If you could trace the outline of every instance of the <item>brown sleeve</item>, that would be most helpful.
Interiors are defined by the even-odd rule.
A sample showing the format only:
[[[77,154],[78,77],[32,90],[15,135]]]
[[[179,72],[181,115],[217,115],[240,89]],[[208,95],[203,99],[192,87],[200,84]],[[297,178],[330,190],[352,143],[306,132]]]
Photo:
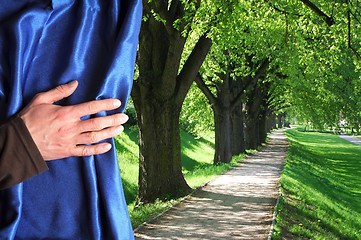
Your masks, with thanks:
[[[22,119],[18,116],[17,116],[4,124],[0,125],[0,189],[8,188],[40,173],[47,170],[48,168],[28,130]]]

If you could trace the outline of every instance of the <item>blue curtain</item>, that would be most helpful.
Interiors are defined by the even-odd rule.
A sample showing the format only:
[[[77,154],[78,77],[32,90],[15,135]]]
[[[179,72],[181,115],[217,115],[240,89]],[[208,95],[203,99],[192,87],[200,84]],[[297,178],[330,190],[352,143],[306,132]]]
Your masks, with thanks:
[[[78,89],[72,96],[58,103],[62,105],[72,105],[95,99],[114,98],[120,99],[123,105],[119,111],[123,111],[131,90],[142,10],[141,0],[85,0],[81,1],[71,0],[1,0],[0,5],[0,121],[7,119],[26,106],[36,93],[43,92],[74,79],[79,81]],[[0,192],[0,239],[134,239],[123,192],[115,146],[111,151],[105,154],[87,157],[75,157],[47,162],[50,170],[18,185]],[[112,112],[102,112],[97,116],[103,116]],[[114,141],[109,140],[114,145]]]

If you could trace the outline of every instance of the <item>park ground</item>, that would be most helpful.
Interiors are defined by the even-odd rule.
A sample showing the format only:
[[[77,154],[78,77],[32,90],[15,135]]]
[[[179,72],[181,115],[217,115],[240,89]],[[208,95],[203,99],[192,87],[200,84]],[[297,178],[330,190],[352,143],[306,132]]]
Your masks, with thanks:
[[[282,131],[276,131],[271,134],[267,145],[260,151],[255,154],[248,157],[233,169],[209,182],[207,185],[197,190],[189,197],[159,217],[141,226],[135,230],[136,239],[256,239],[267,239],[270,234],[272,224],[274,208],[277,201],[279,189],[279,178],[282,168],[288,144]]]
[[[137,239],[293,239],[361,239],[361,210],[360,202],[361,192],[360,171],[361,147],[344,140],[338,136],[330,134],[312,133],[306,133],[295,130],[287,131],[289,146],[285,166],[283,162],[287,144],[278,131],[272,134],[268,143],[260,152],[248,157],[236,167],[225,174],[211,181],[205,186],[196,191],[193,195],[160,216],[142,225],[134,231]],[[283,166],[280,188],[277,179],[281,172]],[[275,207],[280,190],[279,204]],[[273,213],[277,216],[273,220]]]

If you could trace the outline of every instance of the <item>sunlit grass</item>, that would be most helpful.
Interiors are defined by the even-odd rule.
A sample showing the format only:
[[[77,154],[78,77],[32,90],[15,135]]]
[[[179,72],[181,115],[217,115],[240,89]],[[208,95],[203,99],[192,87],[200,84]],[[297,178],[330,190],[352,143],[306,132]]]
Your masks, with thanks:
[[[305,133],[290,129],[287,133],[290,143],[286,164],[281,177],[281,186],[282,194],[277,212],[275,231],[273,235],[273,239],[361,239],[361,166],[360,162],[361,156],[361,147],[347,142],[335,135],[330,134],[312,133]]]
[[[234,163],[245,157],[243,155],[237,156],[232,160],[231,164],[223,164],[216,166],[213,165],[214,149],[214,137],[212,132],[202,134],[201,137],[196,138],[190,134],[186,132],[182,131],[182,159],[183,173],[187,182],[192,188],[196,188],[203,185],[209,181],[216,176],[224,172],[232,167]]]
[[[134,127],[130,129],[126,129],[124,133],[115,138],[116,146],[119,158],[119,163],[121,171],[124,190],[130,216],[134,228],[143,223],[155,217],[166,210],[179,201],[179,199],[175,199],[164,202],[158,200],[157,203],[138,206],[135,206],[138,184],[138,172],[139,168],[138,161],[139,152],[137,142],[137,129]],[[182,170],[186,180],[190,187],[195,188],[202,186],[218,175],[226,171],[236,164],[240,160],[244,158],[244,154],[233,158],[231,164],[222,164],[218,166],[213,166],[214,142],[213,132],[201,134],[198,138],[181,130]]]
[[[137,143],[137,129],[132,128],[130,129],[126,129],[122,134],[115,138],[115,142],[118,155],[118,160],[120,168],[122,179],[125,196],[127,203],[130,204],[135,201],[138,187],[138,178],[139,164],[138,166],[139,158],[139,151]]]

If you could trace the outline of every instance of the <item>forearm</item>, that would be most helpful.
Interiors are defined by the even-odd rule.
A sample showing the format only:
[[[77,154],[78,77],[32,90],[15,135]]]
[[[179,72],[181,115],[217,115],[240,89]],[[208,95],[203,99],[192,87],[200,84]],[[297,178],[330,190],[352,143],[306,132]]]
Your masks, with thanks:
[[[0,125],[0,189],[8,188],[40,173],[48,169],[46,164],[22,119],[17,116],[4,124]]]

